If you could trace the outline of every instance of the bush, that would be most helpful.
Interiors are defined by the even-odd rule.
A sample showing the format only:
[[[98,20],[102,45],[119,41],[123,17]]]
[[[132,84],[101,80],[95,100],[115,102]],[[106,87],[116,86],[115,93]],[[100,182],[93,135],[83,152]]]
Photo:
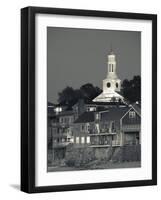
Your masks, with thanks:
[[[69,167],[74,167],[75,165],[75,160],[72,158],[68,158],[67,160],[66,158],[65,164]]]
[[[86,148],[84,147],[82,148],[75,148],[72,150],[67,150],[66,155],[66,159],[65,159],[66,161],[65,162],[67,166],[72,167],[86,167],[84,166],[95,159],[94,150],[91,148],[86,147]]]

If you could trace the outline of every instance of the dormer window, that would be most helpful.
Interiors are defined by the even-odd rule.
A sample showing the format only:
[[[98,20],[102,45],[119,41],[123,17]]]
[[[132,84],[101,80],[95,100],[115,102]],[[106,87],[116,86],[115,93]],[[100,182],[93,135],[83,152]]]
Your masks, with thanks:
[[[129,114],[129,118],[135,118],[136,116],[136,115],[135,111],[130,111]]]

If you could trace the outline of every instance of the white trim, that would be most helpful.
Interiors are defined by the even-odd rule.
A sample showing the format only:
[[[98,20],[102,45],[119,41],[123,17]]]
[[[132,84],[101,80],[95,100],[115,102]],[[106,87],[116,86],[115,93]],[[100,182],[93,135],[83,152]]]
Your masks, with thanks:
[[[137,114],[141,117],[141,115],[133,106],[132,104],[131,107],[133,107],[133,108]]]
[[[122,120],[123,119],[132,108],[133,107],[129,107],[129,110],[119,119]]]
[[[100,113],[109,112],[109,110],[104,110],[106,111],[97,111]],[[107,107],[107,109],[108,109],[108,108]]]
[[[124,115],[120,120],[124,118],[131,109],[134,109],[137,114],[141,117],[141,116],[138,112],[137,110],[136,112],[136,110],[131,104],[130,108]]]

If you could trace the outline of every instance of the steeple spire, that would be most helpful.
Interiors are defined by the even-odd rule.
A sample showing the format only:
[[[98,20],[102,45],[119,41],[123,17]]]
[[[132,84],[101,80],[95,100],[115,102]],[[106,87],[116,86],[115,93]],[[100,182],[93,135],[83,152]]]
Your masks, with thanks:
[[[112,42],[110,45],[110,52],[114,51],[112,49]]]
[[[107,78],[114,79],[118,78],[117,77],[116,70],[116,57],[113,51],[112,52],[112,48],[111,46],[110,54],[107,55]]]
[[[92,100],[95,102],[112,102],[114,97],[116,101],[120,101],[121,99],[123,102],[123,97],[119,94],[116,92],[120,92],[121,86],[121,80],[117,77],[116,70],[116,56],[113,51],[112,47],[112,43],[110,47],[110,52],[107,56],[107,75],[105,79],[103,81],[103,92],[98,96],[94,99]]]
[[[113,47],[111,42],[110,47],[110,54],[113,54]]]

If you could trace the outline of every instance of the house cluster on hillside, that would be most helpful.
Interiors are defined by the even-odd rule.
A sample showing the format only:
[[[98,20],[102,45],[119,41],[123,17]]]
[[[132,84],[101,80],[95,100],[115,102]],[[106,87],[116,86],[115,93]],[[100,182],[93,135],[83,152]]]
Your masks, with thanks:
[[[141,112],[140,105],[137,103],[130,105],[125,101],[123,97],[120,93],[121,84],[121,80],[117,77],[116,70],[116,61],[115,56],[112,51],[108,56],[107,69],[108,73],[106,79],[103,80],[103,92],[98,96],[89,102],[85,102],[82,98],[73,106],[71,110],[68,110],[67,107],[53,104],[48,102],[48,149],[52,149],[54,151],[57,158],[63,158],[65,155],[65,151],[68,145],[72,143],[75,148],[79,147],[100,148],[104,148],[117,146],[132,145],[136,145],[141,143],[140,133],[141,129]]]

